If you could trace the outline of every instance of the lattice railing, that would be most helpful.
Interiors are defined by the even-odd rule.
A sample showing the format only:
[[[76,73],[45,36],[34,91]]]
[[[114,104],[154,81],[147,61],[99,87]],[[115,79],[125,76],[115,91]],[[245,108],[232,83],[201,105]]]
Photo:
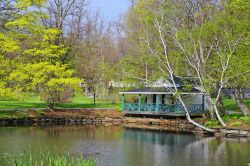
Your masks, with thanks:
[[[155,104],[141,104],[141,111],[156,111],[157,109],[157,105]]]
[[[184,110],[183,106],[180,104],[143,104],[139,105],[138,103],[124,103],[124,111],[133,112],[141,111],[142,112],[151,112],[168,113],[172,113],[179,114],[185,113]],[[189,113],[194,114],[200,114],[204,113],[202,104],[188,104],[190,105],[186,105],[189,112]]]
[[[124,110],[127,111],[139,111],[139,104],[137,103],[125,103],[124,106]]]

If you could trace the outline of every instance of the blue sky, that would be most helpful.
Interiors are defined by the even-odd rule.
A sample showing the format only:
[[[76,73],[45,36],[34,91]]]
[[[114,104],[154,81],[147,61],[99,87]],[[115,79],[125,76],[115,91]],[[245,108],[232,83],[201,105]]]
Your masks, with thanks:
[[[87,0],[88,4],[88,8],[92,10],[92,11],[99,10],[101,13],[103,18],[107,20],[114,20],[120,17],[118,16],[127,12],[129,7],[129,0]]]

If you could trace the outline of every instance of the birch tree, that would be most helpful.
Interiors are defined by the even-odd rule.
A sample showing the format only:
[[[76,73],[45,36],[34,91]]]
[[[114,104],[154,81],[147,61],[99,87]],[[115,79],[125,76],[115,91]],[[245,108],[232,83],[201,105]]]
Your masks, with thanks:
[[[223,126],[226,126],[221,117],[218,108],[218,103],[221,96],[222,89],[225,87],[229,80],[230,76],[228,72],[232,58],[235,57],[236,50],[241,42],[244,41],[245,34],[247,30],[241,26],[240,30],[236,31],[239,27],[241,20],[230,12],[230,5],[235,1],[225,1],[221,2],[207,1],[195,1],[191,0],[185,1],[181,0],[175,1],[168,1],[158,0],[156,1],[138,1],[137,6],[141,12],[140,16],[144,22],[145,27],[143,32],[144,34],[148,33],[152,36],[156,36],[154,32],[158,33],[158,38],[152,40],[153,37],[145,38],[145,43],[162,65],[158,65],[162,72],[167,74],[172,81],[175,88],[173,89],[184,108],[188,120],[192,123],[207,130],[210,130],[193,121],[190,116],[184,102],[175,85],[174,79],[174,75],[178,75],[175,64],[175,59],[180,59],[183,66],[182,69],[187,70],[183,74],[191,76],[199,81],[197,85],[202,92],[206,94],[208,100],[213,109],[210,113],[212,118],[214,112],[217,118]],[[215,93],[215,99],[211,98]]]
[[[144,22],[144,30],[143,32],[147,35],[141,35],[144,40],[145,44],[151,53],[152,56],[158,60],[158,64],[157,68],[161,71],[163,76],[166,75],[170,80],[172,82],[173,88],[170,89],[175,95],[181,104],[186,115],[187,120],[191,123],[209,132],[213,132],[214,130],[206,127],[194,121],[191,117],[187,107],[182,97],[181,93],[178,89],[175,81],[175,77],[178,73],[174,56],[178,55],[169,40],[172,36],[172,34],[169,34],[170,26],[169,22],[172,19],[169,16],[169,14],[174,11],[171,11],[172,7],[170,6],[175,5],[171,1],[165,2],[167,1],[146,1],[148,2],[142,1],[138,1],[139,12],[141,12],[141,21]]]
[[[235,56],[232,57],[232,62],[230,65],[229,74],[229,78],[228,87],[232,89],[236,103],[244,115],[250,115],[250,110],[244,102],[244,88],[246,88],[250,86],[250,68],[249,70],[250,62],[250,42],[249,44],[250,38],[250,29],[249,31],[250,24],[249,19],[250,21],[250,2],[248,1],[238,0],[240,1],[232,1],[230,5],[229,6],[229,10],[230,8],[232,14],[236,16],[239,21],[236,23],[238,24],[237,29],[235,27],[235,32],[240,32],[245,31],[244,36],[239,44],[239,45],[236,50]]]

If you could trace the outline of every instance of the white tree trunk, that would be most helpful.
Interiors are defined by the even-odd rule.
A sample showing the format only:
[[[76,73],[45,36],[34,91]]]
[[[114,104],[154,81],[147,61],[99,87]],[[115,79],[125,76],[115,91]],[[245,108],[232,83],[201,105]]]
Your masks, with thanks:
[[[213,107],[215,113],[217,117],[217,118],[223,127],[226,127],[226,125],[222,119],[220,115],[217,107],[216,102],[215,103],[209,95],[208,98],[210,102]]]
[[[191,119],[190,115],[187,108],[180,95],[178,95],[178,98],[182,105],[186,114],[186,118],[189,122],[198,127],[210,132],[215,132],[215,130],[208,128],[198,123]]]
[[[207,104],[208,108],[208,109],[210,116],[211,119],[216,119],[216,116],[213,110],[213,107],[210,103],[209,97],[207,95],[206,97],[205,100],[206,98],[206,103],[209,103]]]
[[[170,80],[171,79],[173,86],[173,90],[176,94],[184,109],[186,115],[186,119],[192,124],[209,132],[214,132],[214,130],[206,127],[198,123],[191,119],[191,117],[185,104],[182,99],[181,95],[179,94],[177,86],[175,82],[174,76],[174,72],[169,60],[169,55],[167,50],[167,46],[164,37],[164,32],[162,28],[162,22],[160,22],[157,20],[155,20],[155,26],[158,31],[160,40],[164,50],[164,53],[166,62],[161,62],[164,64],[164,63],[167,65],[164,65],[169,76]],[[163,17],[162,20],[160,21],[163,21]]]

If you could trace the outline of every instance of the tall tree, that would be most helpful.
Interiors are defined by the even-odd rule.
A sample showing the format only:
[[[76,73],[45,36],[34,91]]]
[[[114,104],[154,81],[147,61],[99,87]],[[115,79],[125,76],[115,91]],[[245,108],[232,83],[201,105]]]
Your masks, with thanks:
[[[246,88],[250,86],[250,68],[249,70],[250,62],[250,42],[249,44],[250,38],[250,3],[249,1],[237,0],[239,1],[234,0],[232,2],[231,0],[228,6],[228,10],[230,10],[231,15],[233,15],[238,20],[234,22],[238,24],[237,25],[234,30],[234,34],[236,34],[240,32],[245,32],[242,41],[239,45],[236,50],[235,55],[232,59],[232,63],[230,65],[229,75],[228,87],[233,89],[234,97],[238,106],[244,115],[250,115],[250,108],[248,108],[244,102],[244,88]]]
[[[135,9],[138,11],[139,23],[141,23],[143,28],[137,34],[144,39],[145,43],[144,43],[152,53],[159,61],[161,65],[157,66],[163,73],[167,74],[174,82],[173,75],[191,76],[199,81],[198,82],[197,86],[206,94],[213,109],[211,112],[211,117],[213,117],[213,111],[215,112],[216,116],[223,126],[226,126],[219,114],[218,103],[221,96],[221,92],[228,82],[231,76],[228,72],[231,67],[232,58],[236,56],[236,50],[246,39],[247,27],[242,25],[244,24],[238,16],[229,7],[230,5],[235,4],[236,1],[221,1],[217,2],[211,1],[195,1],[191,0],[185,1],[184,0],[172,1],[159,0],[155,1],[141,1],[139,0],[136,5]],[[185,109],[185,106],[180,95],[179,98]],[[212,98],[212,93],[216,96],[214,100]],[[190,119],[188,113],[186,118]],[[248,19],[246,16],[244,20]]]
[[[68,49],[67,53],[63,55],[60,59],[63,63],[67,63],[67,61],[71,61],[73,54],[75,50],[75,46],[80,43],[82,35],[84,32],[84,23],[87,11],[86,8],[86,1],[84,0],[47,0],[46,2],[46,6],[41,8],[40,10],[47,14],[49,16],[43,19],[43,23],[46,27],[53,28],[57,29],[59,32],[55,41],[55,45],[61,45],[61,44],[65,45]]]
[[[2,66],[1,71],[1,76],[0,81],[1,91],[4,91],[6,95],[13,94],[21,94],[26,92],[35,91],[48,96],[47,101],[50,107],[53,107],[54,103],[58,101],[58,95],[67,87],[76,88],[80,80],[74,77],[74,71],[69,69],[68,65],[60,63],[58,59],[66,53],[67,49],[62,45],[56,45],[52,44],[55,40],[60,32],[56,29],[43,27],[41,18],[46,17],[45,13],[39,11],[38,8],[41,8],[44,2],[39,0],[35,1],[23,0],[17,0],[19,1],[14,1],[10,4],[6,1],[5,7],[6,6],[10,5],[10,7],[16,10],[6,22],[0,32],[0,53],[1,59],[0,66]],[[5,22],[1,20],[0,22]]]

